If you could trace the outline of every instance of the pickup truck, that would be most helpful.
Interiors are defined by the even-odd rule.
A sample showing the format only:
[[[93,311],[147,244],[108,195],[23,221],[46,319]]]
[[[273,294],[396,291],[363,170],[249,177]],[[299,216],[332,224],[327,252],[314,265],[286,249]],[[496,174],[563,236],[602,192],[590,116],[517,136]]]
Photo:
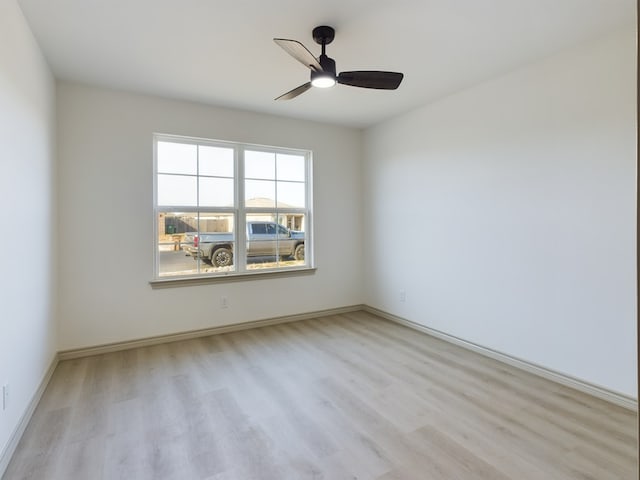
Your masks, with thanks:
[[[305,243],[304,232],[292,231],[274,222],[264,221],[248,221],[247,226],[247,257],[269,256],[292,257],[296,260],[304,260],[305,250]],[[204,232],[187,232],[183,242],[183,250],[195,259],[200,258],[216,267],[225,267],[233,264],[234,246],[235,241],[233,233],[229,232],[210,233]]]

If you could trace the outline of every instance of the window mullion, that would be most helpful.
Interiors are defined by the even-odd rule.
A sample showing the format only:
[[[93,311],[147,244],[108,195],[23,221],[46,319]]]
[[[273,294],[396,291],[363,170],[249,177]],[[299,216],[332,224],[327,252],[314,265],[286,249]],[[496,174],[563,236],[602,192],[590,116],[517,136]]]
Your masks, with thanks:
[[[246,272],[246,248],[247,234],[246,219],[245,196],[244,173],[244,148],[238,147],[236,151],[235,179],[236,193],[235,203],[237,215],[236,242],[235,263],[237,272]]]
[[[274,175],[275,207],[275,222],[278,226],[280,223],[280,218],[278,208],[278,155],[279,154],[275,153],[274,158]],[[278,228],[276,226],[276,233],[275,238],[276,244],[275,248],[276,254],[276,264],[279,265],[280,263],[280,244],[279,237],[280,237]]]
[[[200,148],[199,144],[196,148],[196,206],[197,228],[198,236],[202,237],[201,236],[201,223],[200,200],[200,179],[199,175],[200,167]],[[200,275],[202,267],[202,258],[197,258],[197,271]]]

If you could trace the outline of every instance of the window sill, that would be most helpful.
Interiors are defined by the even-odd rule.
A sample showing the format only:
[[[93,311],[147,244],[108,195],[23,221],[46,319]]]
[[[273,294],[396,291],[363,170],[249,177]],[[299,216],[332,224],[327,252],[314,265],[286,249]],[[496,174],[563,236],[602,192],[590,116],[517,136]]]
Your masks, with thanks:
[[[232,273],[220,275],[196,276],[156,279],[149,282],[153,289],[171,288],[188,286],[246,281],[308,275],[313,275],[316,271],[315,267],[311,268],[305,267],[306,268],[286,269],[288,270],[248,273]]]

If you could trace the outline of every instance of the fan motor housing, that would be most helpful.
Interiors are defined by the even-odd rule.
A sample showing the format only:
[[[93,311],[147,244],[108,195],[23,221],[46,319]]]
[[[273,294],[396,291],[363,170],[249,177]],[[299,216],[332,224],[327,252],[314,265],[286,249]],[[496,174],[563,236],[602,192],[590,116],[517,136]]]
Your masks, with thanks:
[[[318,26],[313,29],[312,34],[315,42],[321,45],[327,45],[331,43],[334,39],[335,35],[335,31],[332,27],[328,26]]]

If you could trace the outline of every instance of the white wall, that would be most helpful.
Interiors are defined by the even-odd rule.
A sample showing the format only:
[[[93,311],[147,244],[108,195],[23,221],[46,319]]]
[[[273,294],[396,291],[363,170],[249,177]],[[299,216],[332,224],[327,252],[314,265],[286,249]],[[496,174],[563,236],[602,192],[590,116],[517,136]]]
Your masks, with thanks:
[[[2,206],[0,244],[0,385],[8,383],[10,388],[9,407],[3,412],[0,402],[0,457],[26,408],[51,363],[56,349],[55,302],[55,179],[54,80],[16,2],[12,0],[0,0],[0,162],[2,169],[0,176],[0,202]],[[4,467],[0,463],[0,476]]]
[[[366,131],[364,165],[365,258],[366,304],[449,334],[631,396],[636,396],[635,194],[636,142],[636,30],[629,29],[578,47],[421,108]],[[406,302],[400,302],[399,290],[406,290]]]
[[[58,101],[60,217],[60,349],[88,346],[332,308],[362,303],[361,222],[361,132],[340,127],[111,91],[63,83],[58,85]],[[314,275],[155,290],[148,283],[153,275],[152,132],[166,133],[314,150],[315,254],[317,271]],[[229,309],[219,309],[221,295],[229,298]]]

